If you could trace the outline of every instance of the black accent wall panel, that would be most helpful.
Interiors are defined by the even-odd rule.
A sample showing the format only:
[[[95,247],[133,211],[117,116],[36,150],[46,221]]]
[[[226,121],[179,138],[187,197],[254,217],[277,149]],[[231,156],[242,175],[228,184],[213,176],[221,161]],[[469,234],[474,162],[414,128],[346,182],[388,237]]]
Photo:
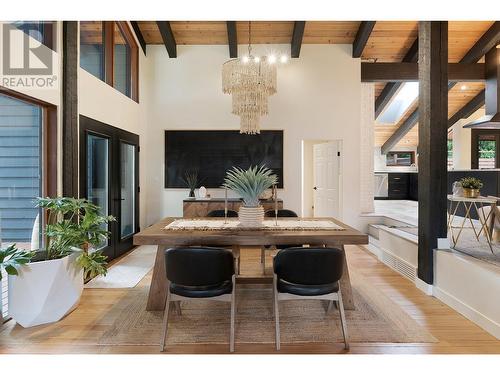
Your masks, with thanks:
[[[165,188],[187,188],[182,179],[186,171],[197,170],[202,185],[208,188],[217,188],[221,186],[227,170],[235,166],[245,168],[256,165],[264,165],[272,169],[278,177],[279,188],[283,188],[283,130],[273,130],[263,131],[259,134],[253,135],[240,134],[239,131],[167,131],[165,133]]]

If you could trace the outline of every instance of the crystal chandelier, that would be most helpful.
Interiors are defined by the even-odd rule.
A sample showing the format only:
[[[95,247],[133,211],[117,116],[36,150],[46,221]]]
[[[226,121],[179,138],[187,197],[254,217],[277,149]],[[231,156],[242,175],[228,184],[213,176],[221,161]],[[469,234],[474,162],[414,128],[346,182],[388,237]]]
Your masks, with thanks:
[[[232,59],[225,62],[222,68],[222,82],[223,92],[232,95],[232,113],[236,115],[240,116],[240,133],[251,134],[260,134],[260,117],[268,114],[268,97],[277,92],[277,70],[275,62],[275,58],[259,57],[252,56],[251,43],[251,25],[249,21],[248,44],[248,55],[241,58]]]

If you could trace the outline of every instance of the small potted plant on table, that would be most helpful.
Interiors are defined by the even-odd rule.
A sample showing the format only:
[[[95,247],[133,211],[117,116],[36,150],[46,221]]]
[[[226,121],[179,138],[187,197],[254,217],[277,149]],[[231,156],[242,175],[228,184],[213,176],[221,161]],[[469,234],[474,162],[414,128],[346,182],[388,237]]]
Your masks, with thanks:
[[[480,190],[483,186],[483,185],[482,181],[474,177],[466,177],[461,179],[461,184],[463,189],[463,193],[464,197],[471,198],[476,198],[480,196]]]
[[[185,171],[184,176],[181,178],[184,183],[189,189],[189,198],[195,198],[195,190],[199,183],[200,183],[198,175],[198,170],[194,169],[195,170],[189,170]]]
[[[255,166],[245,170],[235,167],[227,172],[223,187],[224,186],[240,195],[244,203],[239,209],[239,220],[242,226],[260,226],[264,218],[264,209],[260,204],[259,197],[264,191],[277,183],[277,177],[272,170],[264,166],[259,167]]]
[[[107,274],[106,258],[100,250],[94,251],[109,235],[106,225],[114,217],[99,215],[100,208],[84,199],[66,198],[38,198],[37,205],[47,210],[47,224],[45,228],[45,247],[34,253],[17,253],[17,256],[11,255],[10,261],[16,261],[18,264],[9,264],[5,268],[9,275],[9,313],[23,328],[60,320],[77,306],[83,290],[84,279]],[[24,265],[16,269],[15,265]],[[30,262],[24,260],[29,256]]]

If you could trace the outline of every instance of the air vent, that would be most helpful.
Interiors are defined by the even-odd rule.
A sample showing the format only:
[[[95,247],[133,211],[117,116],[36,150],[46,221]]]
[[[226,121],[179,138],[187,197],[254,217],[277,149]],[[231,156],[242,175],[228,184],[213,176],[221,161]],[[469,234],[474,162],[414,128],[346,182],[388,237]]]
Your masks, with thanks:
[[[408,279],[414,282],[416,280],[417,270],[412,265],[392,254],[381,248],[381,253],[380,260],[385,264]]]

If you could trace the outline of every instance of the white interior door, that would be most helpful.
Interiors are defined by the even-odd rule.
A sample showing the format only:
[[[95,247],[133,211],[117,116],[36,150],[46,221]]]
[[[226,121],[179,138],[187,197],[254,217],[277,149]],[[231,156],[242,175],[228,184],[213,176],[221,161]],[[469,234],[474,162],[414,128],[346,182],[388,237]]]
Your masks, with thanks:
[[[340,184],[341,166],[339,142],[330,142],[313,145],[313,167],[314,189],[314,217],[331,217],[340,218]]]

